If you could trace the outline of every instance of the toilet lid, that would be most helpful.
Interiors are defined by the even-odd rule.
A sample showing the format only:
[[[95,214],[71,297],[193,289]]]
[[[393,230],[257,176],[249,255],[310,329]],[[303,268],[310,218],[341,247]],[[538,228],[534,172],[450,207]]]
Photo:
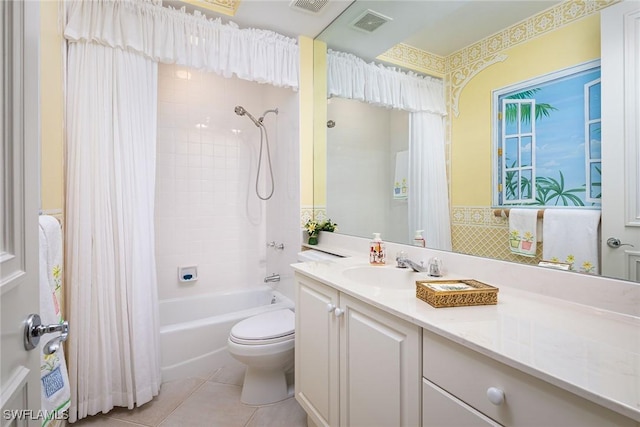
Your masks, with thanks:
[[[293,334],[295,329],[295,317],[294,312],[288,309],[282,309],[261,314],[245,319],[234,325],[231,331],[231,335],[236,338],[243,340],[267,340],[282,337]]]

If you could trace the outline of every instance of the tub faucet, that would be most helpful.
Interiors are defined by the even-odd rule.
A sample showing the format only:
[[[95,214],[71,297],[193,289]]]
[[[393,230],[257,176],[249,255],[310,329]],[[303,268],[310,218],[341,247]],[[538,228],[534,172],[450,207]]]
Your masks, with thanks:
[[[276,273],[273,274],[265,277],[264,280],[265,283],[272,282],[279,282],[280,280],[280,275]]]
[[[426,268],[423,266],[423,262],[420,262],[420,264],[416,264],[418,263],[412,261],[405,256],[401,255],[396,258],[397,266],[397,267],[404,268],[410,268],[414,270],[416,272],[425,272]]]

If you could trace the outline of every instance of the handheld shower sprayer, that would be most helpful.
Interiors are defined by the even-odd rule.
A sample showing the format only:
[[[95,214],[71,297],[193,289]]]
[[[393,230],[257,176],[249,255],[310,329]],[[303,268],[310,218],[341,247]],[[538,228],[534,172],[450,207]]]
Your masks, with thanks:
[[[262,121],[257,120],[241,106],[236,106],[234,110],[237,115],[241,116],[245,115],[249,117],[258,128],[262,125]]]
[[[273,113],[278,114],[278,108],[266,110],[261,117],[257,120],[241,106],[236,106],[234,110],[237,115],[242,116],[247,115],[260,130],[260,149],[258,157],[258,162],[255,186],[256,195],[262,200],[267,200],[271,198],[275,189],[275,184],[272,167],[270,153],[268,136],[266,127],[263,123],[265,116],[269,113]],[[268,195],[264,196],[261,195],[259,189],[259,181],[262,166],[263,150],[263,141],[266,146],[266,155],[268,163],[271,189]]]

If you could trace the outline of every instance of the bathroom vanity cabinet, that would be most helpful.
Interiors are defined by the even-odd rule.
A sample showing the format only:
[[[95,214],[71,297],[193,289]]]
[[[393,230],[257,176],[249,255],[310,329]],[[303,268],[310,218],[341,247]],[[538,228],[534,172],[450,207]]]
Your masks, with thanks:
[[[632,405],[637,396],[637,319],[599,311],[595,318],[593,309],[503,287],[500,305],[454,309],[435,309],[417,298],[410,289],[388,286],[381,281],[349,279],[355,269],[366,268],[359,259],[294,265],[296,284],[295,397],[308,415],[309,425],[338,427],[377,426],[413,426],[434,427],[483,426],[640,427],[640,415]],[[382,267],[370,267],[383,276]]]
[[[296,273],[296,319],[295,376],[296,398],[316,426],[416,426],[420,424],[421,402],[420,366],[422,346],[421,328],[387,313],[311,278]]]
[[[636,422],[623,416],[478,353],[424,329],[423,336],[423,427],[434,426],[440,427],[477,426],[578,426],[582,427],[617,426],[638,426]]]

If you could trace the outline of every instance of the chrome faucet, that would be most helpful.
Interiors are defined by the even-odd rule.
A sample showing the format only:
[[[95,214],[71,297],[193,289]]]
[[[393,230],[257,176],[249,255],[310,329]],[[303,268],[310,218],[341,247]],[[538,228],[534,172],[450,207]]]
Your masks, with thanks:
[[[279,282],[280,280],[280,275],[276,273],[273,274],[268,276],[267,275],[264,279],[264,283],[273,282]]]
[[[420,264],[418,264],[412,261],[405,256],[401,255],[396,258],[397,267],[404,268],[410,268],[414,270],[416,272],[424,272],[427,270],[424,266],[422,261]]]

